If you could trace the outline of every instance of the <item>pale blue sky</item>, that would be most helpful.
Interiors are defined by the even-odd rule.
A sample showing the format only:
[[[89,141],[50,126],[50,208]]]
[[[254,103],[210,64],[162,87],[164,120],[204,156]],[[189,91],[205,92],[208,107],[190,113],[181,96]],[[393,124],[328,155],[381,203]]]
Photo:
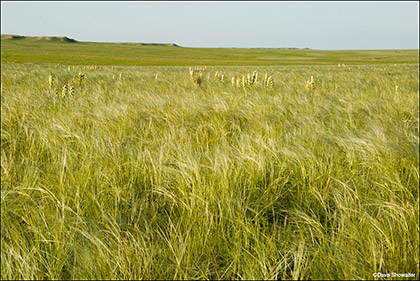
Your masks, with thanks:
[[[81,41],[108,42],[137,42],[176,43],[182,46],[195,47],[288,47],[322,49],[419,49],[419,2],[284,2],[126,2],[13,2],[1,1],[1,33],[31,36],[66,36]]]

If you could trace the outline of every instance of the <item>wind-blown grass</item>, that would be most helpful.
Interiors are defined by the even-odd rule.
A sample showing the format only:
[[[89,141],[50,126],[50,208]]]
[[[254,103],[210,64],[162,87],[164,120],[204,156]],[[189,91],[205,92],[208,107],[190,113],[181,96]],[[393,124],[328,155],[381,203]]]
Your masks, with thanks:
[[[1,126],[1,279],[367,279],[372,279],[375,272],[419,273],[419,65],[278,67],[208,67],[209,77],[199,86],[191,82],[187,67],[106,67],[99,70],[84,69],[85,79],[78,85],[72,98],[54,97],[48,84],[49,71],[53,72],[59,84],[78,74],[78,69],[56,66],[2,65]],[[266,72],[276,81],[272,88],[257,85],[247,88],[232,86],[229,77],[245,75],[257,71],[261,80]],[[217,71],[225,75],[225,81],[216,81],[213,74]],[[306,84],[313,74],[315,88],[308,90]]]

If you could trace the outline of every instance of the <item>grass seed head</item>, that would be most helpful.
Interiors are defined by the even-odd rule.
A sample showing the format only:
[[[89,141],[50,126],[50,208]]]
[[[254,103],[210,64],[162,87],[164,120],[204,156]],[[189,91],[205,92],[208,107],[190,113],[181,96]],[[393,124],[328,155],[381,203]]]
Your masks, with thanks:
[[[79,72],[76,78],[78,82],[78,83],[80,86],[82,82],[85,77],[86,76],[82,73],[82,69],[83,68],[79,67]]]
[[[74,95],[75,90],[74,86],[74,82],[72,80],[69,85],[69,88],[68,93],[70,97],[73,97]]]
[[[258,78],[258,74],[257,71],[254,71],[252,75],[252,81],[253,85],[255,83],[257,83]]]
[[[307,81],[306,86],[305,86],[308,91],[310,91],[314,89],[315,87],[315,83],[313,75],[311,75],[310,80]]]
[[[190,67],[189,68],[189,72],[190,78],[193,82],[194,80],[194,70]]]
[[[274,80],[270,75],[267,80],[267,85],[268,87],[273,88],[274,86]]]
[[[63,83],[62,90],[62,94],[61,92],[62,97],[67,97],[69,91],[69,87],[67,81],[64,81]]]
[[[48,82],[50,89],[53,88],[54,84],[54,78],[52,74],[52,72],[50,72],[49,75]]]

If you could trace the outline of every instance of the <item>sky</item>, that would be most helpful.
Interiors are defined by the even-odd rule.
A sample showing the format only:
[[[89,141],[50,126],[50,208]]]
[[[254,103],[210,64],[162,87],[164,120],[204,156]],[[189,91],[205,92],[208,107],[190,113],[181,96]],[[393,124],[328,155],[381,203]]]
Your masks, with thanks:
[[[158,2],[154,1],[124,2],[120,1],[88,2],[84,1],[54,2],[18,2],[1,1],[1,33],[31,36],[66,36],[80,41],[99,42],[125,42],[174,43],[187,47],[283,48],[305,48],[331,50],[370,49],[419,49],[419,1],[371,2],[360,1],[346,2],[321,2],[229,1],[166,1]]]

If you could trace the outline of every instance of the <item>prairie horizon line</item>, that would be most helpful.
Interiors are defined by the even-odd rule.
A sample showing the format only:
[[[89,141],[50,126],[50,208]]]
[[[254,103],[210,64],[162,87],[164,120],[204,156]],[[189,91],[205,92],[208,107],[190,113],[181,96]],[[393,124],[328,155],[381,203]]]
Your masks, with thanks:
[[[28,38],[38,39],[40,42],[43,39],[47,40],[49,38],[66,38],[70,41],[72,41],[67,43],[92,43],[115,44],[142,44],[151,46],[156,45],[156,46],[163,45],[186,48],[214,49],[266,49],[293,50],[316,50],[320,51],[324,50],[329,51],[360,51],[367,50],[365,51],[386,50],[420,50],[417,48],[360,48],[338,49],[319,49],[307,47],[266,47],[262,46],[254,47],[247,47],[225,46],[190,46],[179,44],[175,42],[155,42],[133,41],[88,41],[75,39],[65,35],[31,35],[9,34],[1,34],[2,39],[9,40],[16,40]],[[19,38],[3,38],[7,36],[15,36]]]

